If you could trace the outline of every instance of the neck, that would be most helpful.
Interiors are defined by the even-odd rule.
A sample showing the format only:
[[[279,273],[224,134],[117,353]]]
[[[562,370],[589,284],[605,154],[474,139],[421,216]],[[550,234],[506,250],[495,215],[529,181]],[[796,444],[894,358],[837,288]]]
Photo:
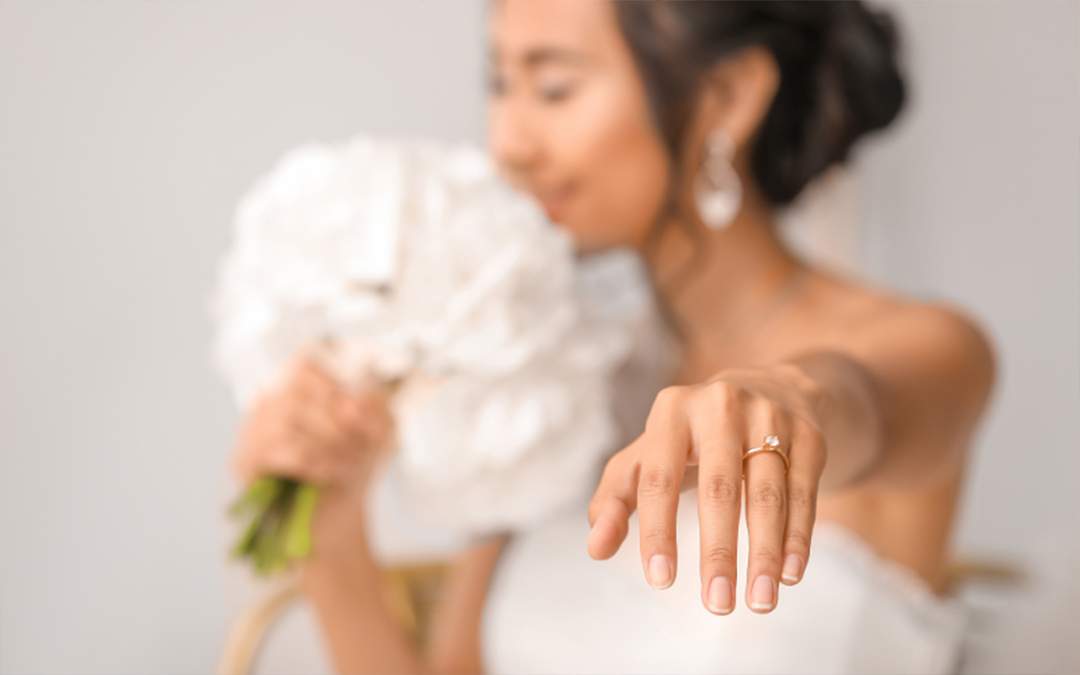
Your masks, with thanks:
[[[732,346],[743,339],[742,324],[752,329],[757,312],[767,313],[774,299],[805,266],[786,246],[777,233],[776,221],[771,207],[753,194],[748,196],[734,221],[721,230],[711,230],[696,222],[692,224],[672,219],[662,224],[661,234],[651,249],[644,255],[661,299],[670,311],[684,337],[684,345],[689,351],[713,354],[715,360],[723,360],[721,345]]]

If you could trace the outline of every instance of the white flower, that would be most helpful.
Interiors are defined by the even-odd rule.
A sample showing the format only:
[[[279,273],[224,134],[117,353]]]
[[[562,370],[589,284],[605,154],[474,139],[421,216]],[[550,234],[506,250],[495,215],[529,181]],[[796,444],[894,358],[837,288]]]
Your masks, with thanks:
[[[399,432],[399,450],[385,479],[398,481],[407,506],[429,524],[471,535],[525,525],[584,495],[594,481],[599,463],[617,439],[612,412],[611,374],[629,355],[636,325],[650,315],[650,297],[636,255],[618,251],[576,260],[570,235],[547,220],[535,202],[501,181],[487,155],[474,147],[416,140],[377,139],[360,135],[337,145],[309,143],[286,154],[241,200],[236,215],[234,241],[224,260],[213,310],[219,326],[215,355],[242,408],[273,384],[287,362],[300,351],[327,344],[326,362],[343,383],[351,387],[368,377],[404,379],[392,402]]]

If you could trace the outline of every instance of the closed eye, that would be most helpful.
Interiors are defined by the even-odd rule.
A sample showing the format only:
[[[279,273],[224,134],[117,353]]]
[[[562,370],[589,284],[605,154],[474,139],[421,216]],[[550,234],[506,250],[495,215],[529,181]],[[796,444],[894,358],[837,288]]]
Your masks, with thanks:
[[[546,102],[553,103],[563,101],[573,94],[576,88],[574,83],[560,83],[549,85],[541,85],[538,89],[540,98]]]

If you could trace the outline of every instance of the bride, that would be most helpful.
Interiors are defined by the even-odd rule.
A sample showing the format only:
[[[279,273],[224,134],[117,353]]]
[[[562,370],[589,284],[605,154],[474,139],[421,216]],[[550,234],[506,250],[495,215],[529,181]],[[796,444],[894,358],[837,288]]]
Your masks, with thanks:
[[[481,541],[455,559],[422,654],[406,637],[383,603],[362,509],[378,449],[392,429],[384,399],[351,398],[314,366],[299,368],[286,388],[254,406],[233,458],[239,476],[284,472],[329,485],[314,522],[317,556],[304,564],[300,579],[340,672],[955,672],[964,618],[950,599],[945,563],[973,435],[994,386],[995,353],[976,322],[959,308],[900,297],[800,259],[778,237],[775,214],[826,168],[843,161],[859,137],[890,124],[902,106],[905,88],[897,64],[897,37],[888,17],[857,3],[745,2],[704,3],[495,0],[490,9],[490,148],[506,178],[541,201],[552,221],[571,232],[581,255],[618,246],[635,246],[645,260],[677,352],[660,339],[644,346],[658,360],[677,353],[661,387],[627,379],[626,391],[647,402],[604,467],[592,499],[530,531]]]

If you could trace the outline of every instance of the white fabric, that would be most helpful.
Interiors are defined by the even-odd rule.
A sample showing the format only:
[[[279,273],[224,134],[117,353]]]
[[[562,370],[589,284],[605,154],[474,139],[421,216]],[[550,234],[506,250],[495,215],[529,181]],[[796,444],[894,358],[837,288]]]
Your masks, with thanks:
[[[613,559],[596,562],[585,552],[588,529],[585,505],[563,511],[532,531],[521,533],[506,547],[493,577],[483,617],[481,644],[488,674],[563,673],[953,673],[959,663],[968,616],[959,599],[935,597],[921,579],[905,567],[875,555],[859,537],[831,521],[819,521],[814,531],[810,561],[803,580],[793,588],[781,585],[777,608],[770,614],[754,614],[745,605],[746,529],[742,519],[736,611],[723,617],[708,613],[701,601],[696,489],[681,495],[677,524],[678,556],[676,581],[668,589],[656,590],[647,585],[640,560],[637,516],[631,518],[629,536]]]

